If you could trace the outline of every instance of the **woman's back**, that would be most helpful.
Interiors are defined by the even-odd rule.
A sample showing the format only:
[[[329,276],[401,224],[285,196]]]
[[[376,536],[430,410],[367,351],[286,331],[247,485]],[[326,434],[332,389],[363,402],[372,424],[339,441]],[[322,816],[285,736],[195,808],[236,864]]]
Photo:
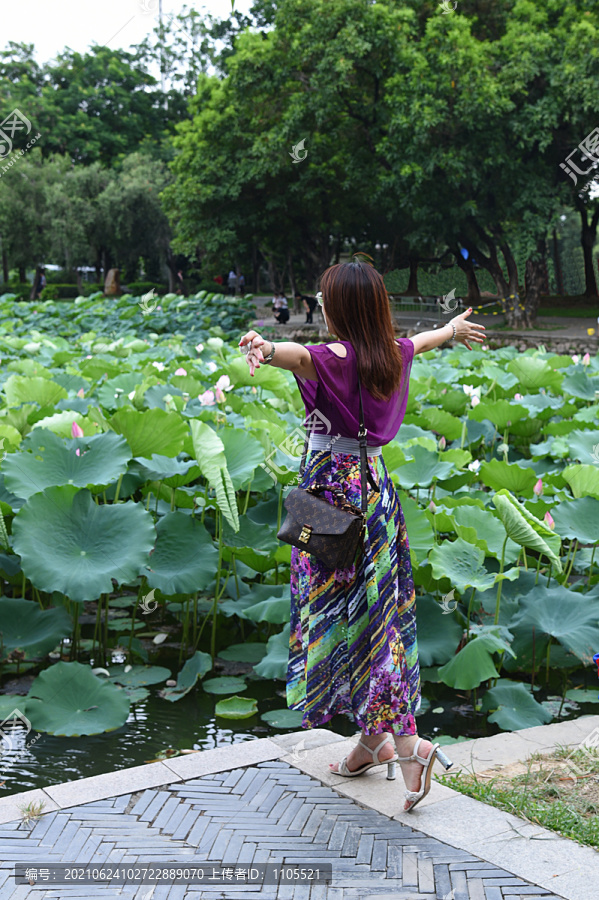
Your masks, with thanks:
[[[329,433],[357,439],[359,424],[359,402],[357,360],[355,349],[350,341],[336,341],[328,344],[307,345],[319,380],[305,379],[296,374],[295,377],[306,408],[307,422],[322,420],[320,428],[312,428],[317,432],[323,433],[329,422]],[[363,384],[362,395],[364,414],[364,423],[368,433],[368,445],[386,445],[395,437],[404,418],[408,395],[409,377],[414,355],[414,345],[410,339],[396,339],[402,358],[402,375],[400,387],[387,399],[376,399]]]

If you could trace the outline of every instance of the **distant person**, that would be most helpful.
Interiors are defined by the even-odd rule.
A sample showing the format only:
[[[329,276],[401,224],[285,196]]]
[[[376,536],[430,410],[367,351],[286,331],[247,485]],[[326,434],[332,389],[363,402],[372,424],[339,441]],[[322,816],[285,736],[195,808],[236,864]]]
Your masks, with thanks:
[[[237,286],[238,284],[240,294],[244,294],[245,284],[245,279],[244,275],[240,271],[240,273],[237,280]]]
[[[237,282],[237,276],[235,270],[231,269],[228,275],[228,282],[229,294],[234,295],[236,294]]]
[[[42,290],[44,289],[47,283],[45,273],[45,269],[41,268],[40,272],[37,297],[40,298]]]
[[[273,313],[275,318],[279,324],[285,324],[289,319],[288,301],[283,292],[276,292],[273,301]]]
[[[306,317],[305,324],[313,324],[313,313],[317,305],[316,297],[301,294],[300,292],[296,292],[295,295],[296,300],[301,300],[306,311]]]

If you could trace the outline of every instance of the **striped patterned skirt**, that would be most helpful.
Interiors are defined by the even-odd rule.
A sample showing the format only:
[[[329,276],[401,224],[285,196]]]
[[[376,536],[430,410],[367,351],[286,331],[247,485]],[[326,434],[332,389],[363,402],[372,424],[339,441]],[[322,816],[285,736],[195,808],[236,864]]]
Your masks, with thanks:
[[[407,533],[402,509],[382,456],[371,456],[367,460],[381,493],[372,492],[369,501],[364,546],[350,569],[330,571],[315,557],[294,547],[291,552],[291,606],[290,641],[286,690],[288,708],[303,712],[302,728],[319,727],[337,714],[348,715],[365,734],[388,732],[400,734],[416,734],[415,714],[420,705],[420,672],[417,648],[415,597]],[[300,486],[326,481],[342,489],[349,500],[359,508],[361,503],[359,456],[322,450],[309,452]],[[325,492],[324,496],[330,503],[333,496]]]

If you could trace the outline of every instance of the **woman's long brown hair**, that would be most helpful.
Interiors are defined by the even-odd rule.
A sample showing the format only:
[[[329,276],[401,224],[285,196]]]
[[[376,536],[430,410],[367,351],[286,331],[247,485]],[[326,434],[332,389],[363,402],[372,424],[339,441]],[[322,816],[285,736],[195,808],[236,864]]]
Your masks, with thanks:
[[[320,281],[324,308],[332,331],[339,339],[349,341],[356,351],[358,373],[363,384],[375,399],[388,399],[401,384],[402,370],[401,353],[395,339],[388,294],[382,277],[371,265],[357,261],[333,265],[322,274]]]

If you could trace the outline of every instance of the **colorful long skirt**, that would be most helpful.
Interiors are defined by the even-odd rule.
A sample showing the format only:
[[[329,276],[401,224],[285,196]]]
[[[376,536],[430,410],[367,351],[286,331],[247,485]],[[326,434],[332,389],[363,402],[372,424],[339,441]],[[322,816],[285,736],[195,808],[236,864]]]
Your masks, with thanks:
[[[351,568],[331,571],[314,556],[294,547],[291,552],[291,604],[290,641],[286,691],[288,708],[303,712],[302,727],[311,728],[321,725],[337,714],[348,715],[366,735],[388,731],[398,734],[416,734],[415,714],[420,705],[420,672],[417,647],[415,597],[408,541],[403,512],[382,456],[368,457],[369,466],[380,491],[370,494],[364,544]],[[359,508],[361,504],[360,459],[353,455],[322,450],[309,453],[300,486],[306,487],[315,482],[331,482],[334,487],[341,487],[348,499]],[[323,496],[331,503],[333,497],[327,491]]]

